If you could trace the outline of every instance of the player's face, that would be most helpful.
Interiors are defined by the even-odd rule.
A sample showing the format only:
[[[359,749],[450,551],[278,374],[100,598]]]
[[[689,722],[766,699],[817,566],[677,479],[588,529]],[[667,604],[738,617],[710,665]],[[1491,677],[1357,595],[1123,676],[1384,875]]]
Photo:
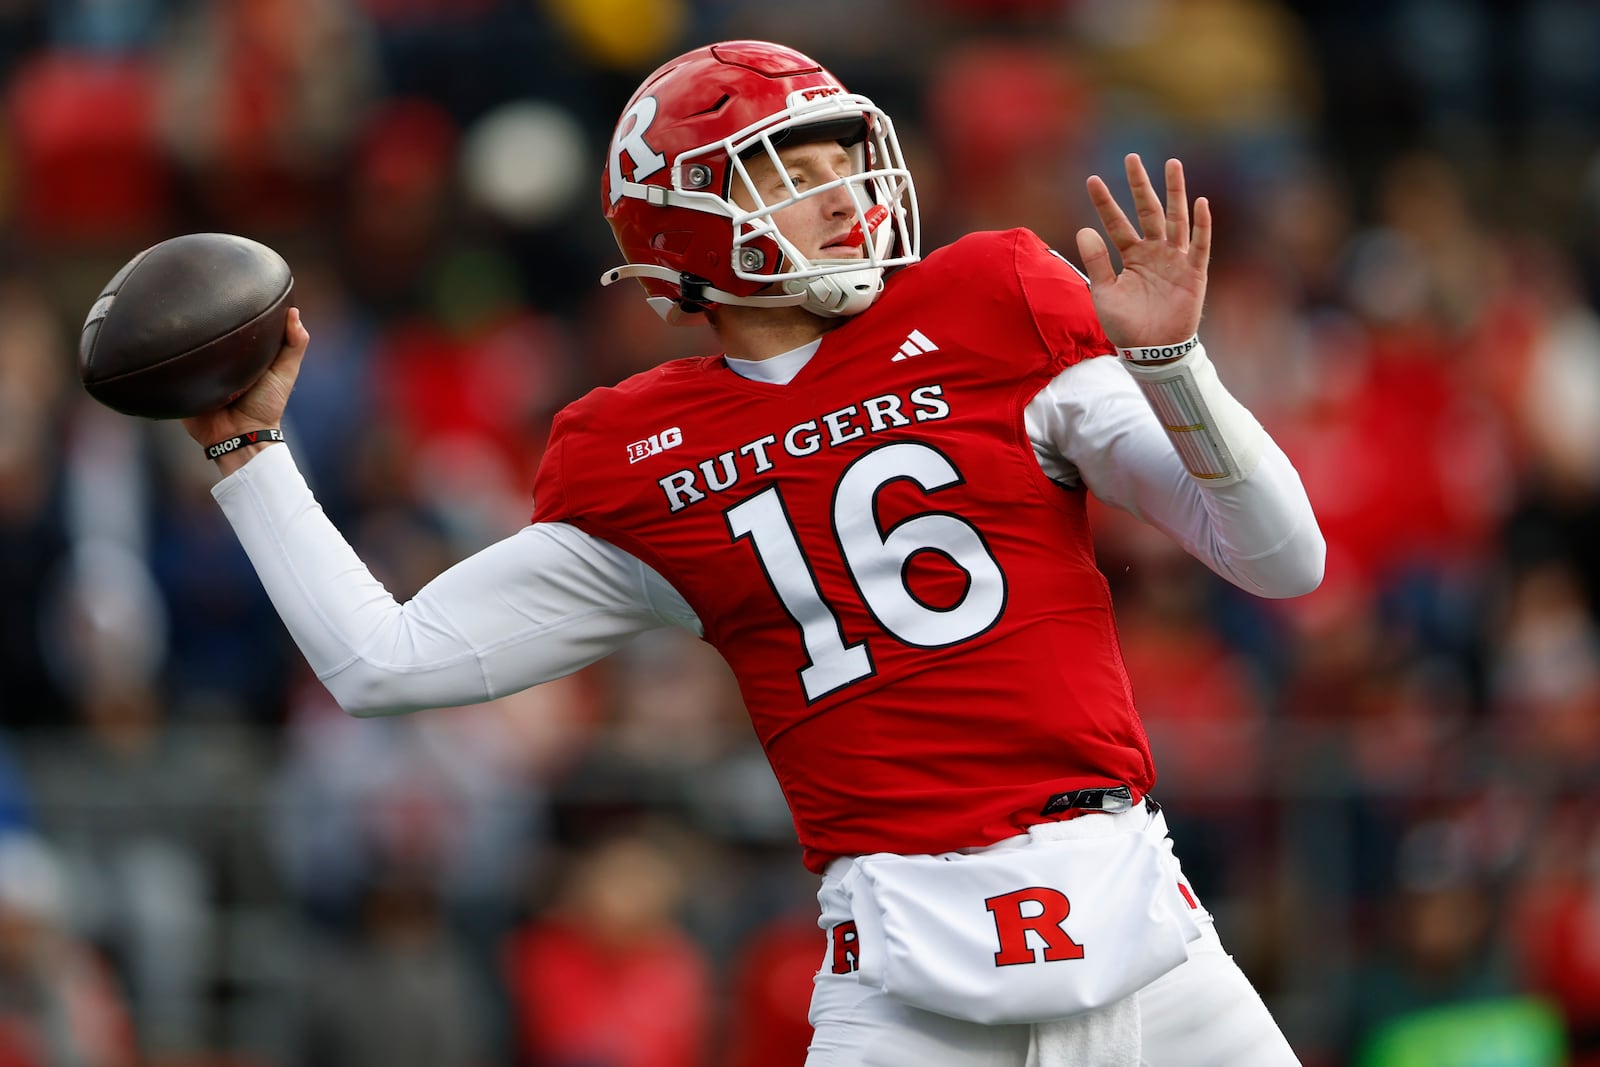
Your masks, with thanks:
[[[847,186],[840,185],[774,212],[771,217],[786,238],[810,261],[864,258],[860,235],[856,233],[857,213]],[[777,153],[783,165],[781,172],[769,156],[761,153],[746,163],[751,182],[765,203],[777,203],[792,197],[784,179],[785,175],[800,194],[856,172],[855,155],[836,142],[826,141],[780,147]],[[732,199],[747,211],[756,208],[747,189],[737,188]]]

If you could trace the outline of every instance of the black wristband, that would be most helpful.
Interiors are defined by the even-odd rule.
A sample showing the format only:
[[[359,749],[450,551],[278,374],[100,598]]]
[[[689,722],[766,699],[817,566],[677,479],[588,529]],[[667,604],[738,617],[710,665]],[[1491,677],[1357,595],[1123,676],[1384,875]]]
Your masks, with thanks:
[[[281,430],[276,427],[248,432],[207,446],[205,452],[207,458],[214,461],[229,453],[250,445],[287,441]]]

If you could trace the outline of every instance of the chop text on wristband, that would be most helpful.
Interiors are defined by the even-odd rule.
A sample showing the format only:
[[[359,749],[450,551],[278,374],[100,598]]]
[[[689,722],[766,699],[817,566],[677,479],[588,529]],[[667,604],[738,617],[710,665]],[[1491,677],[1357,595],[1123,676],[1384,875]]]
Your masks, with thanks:
[[[205,452],[207,458],[214,461],[241,448],[256,444],[286,442],[286,437],[279,428],[268,428],[247,432],[207,446]]]

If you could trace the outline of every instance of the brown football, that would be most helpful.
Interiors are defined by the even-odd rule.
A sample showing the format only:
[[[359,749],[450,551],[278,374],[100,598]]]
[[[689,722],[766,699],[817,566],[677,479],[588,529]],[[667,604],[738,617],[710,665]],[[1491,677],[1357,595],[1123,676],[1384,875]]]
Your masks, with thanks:
[[[170,238],[137,254],[111,278],[88,313],[79,342],[79,377],[90,396],[124,414],[153,419],[183,418],[219,409],[248,389],[272,362],[282,346],[293,284],[292,272],[283,257],[268,246],[240,236],[220,233],[197,233]]]

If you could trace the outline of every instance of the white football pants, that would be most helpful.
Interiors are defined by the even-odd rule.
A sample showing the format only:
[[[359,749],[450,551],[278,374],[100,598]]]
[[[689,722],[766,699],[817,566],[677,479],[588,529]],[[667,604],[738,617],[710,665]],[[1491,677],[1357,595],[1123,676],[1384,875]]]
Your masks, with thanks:
[[[1141,1063],[1147,1067],[1297,1067],[1300,1063],[1254,988],[1222,945],[1209,915],[1200,922],[1202,937],[1189,945],[1189,959],[1138,992]],[[853,973],[835,973],[831,951],[816,977],[810,1015],[814,1031],[806,1067],[1037,1067],[1031,1055],[1034,1034],[1032,1025],[980,1025],[917,1009],[858,982]],[[841,907],[835,872],[831,870],[821,893],[824,929],[851,918]],[[1115,818],[1133,823],[1140,817],[1132,811],[1121,816],[1087,815],[1082,818]]]

